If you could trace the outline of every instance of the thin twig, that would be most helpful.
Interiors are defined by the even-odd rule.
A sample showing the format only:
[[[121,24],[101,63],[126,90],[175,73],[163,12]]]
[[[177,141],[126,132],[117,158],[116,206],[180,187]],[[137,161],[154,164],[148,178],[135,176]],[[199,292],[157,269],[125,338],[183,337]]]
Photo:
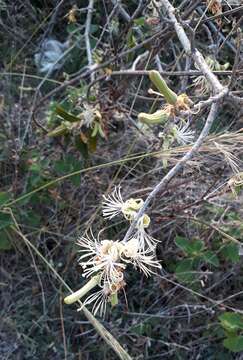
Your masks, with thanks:
[[[89,5],[88,5],[86,21],[85,28],[84,39],[85,37],[86,51],[87,55],[88,63],[89,68],[91,69],[93,64],[92,54],[89,36],[90,32],[91,23],[93,10],[94,4],[94,0],[89,0]],[[94,73],[91,73],[91,79],[93,82],[94,78]]]
[[[67,360],[67,345],[65,331],[64,321],[63,314],[63,306],[62,304],[63,300],[61,296],[59,299],[60,315],[61,325],[61,329],[63,341],[64,356],[64,360]]]

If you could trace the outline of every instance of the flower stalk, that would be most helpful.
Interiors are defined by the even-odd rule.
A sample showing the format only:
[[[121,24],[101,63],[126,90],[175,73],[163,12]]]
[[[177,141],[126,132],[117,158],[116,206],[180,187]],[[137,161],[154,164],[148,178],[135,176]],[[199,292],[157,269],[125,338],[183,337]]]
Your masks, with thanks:
[[[110,298],[110,302],[112,307],[116,306],[118,303],[118,294],[119,293],[115,292],[111,294]]]

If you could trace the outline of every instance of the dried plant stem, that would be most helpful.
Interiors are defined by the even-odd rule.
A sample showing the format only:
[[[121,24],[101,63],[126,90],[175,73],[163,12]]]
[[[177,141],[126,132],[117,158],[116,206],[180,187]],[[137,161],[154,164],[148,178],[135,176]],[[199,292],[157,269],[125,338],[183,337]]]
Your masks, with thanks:
[[[92,14],[94,5],[94,0],[89,0],[89,2],[86,20],[84,38],[85,38],[86,50],[88,62],[89,69],[91,69],[93,64],[91,47],[90,42],[89,36],[90,32],[91,22],[92,18]],[[93,82],[94,78],[94,73],[91,73],[91,79]]]
[[[203,73],[207,79],[215,93],[220,93],[223,89],[222,85],[217,78],[212,72],[206,62],[201,53],[196,49],[192,49],[191,44],[181,24],[177,20],[175,13],[175,9],[168,0],[162,0],[161,2],[168,15],[170,20],[174,27],[178,37],[187,55],[192,57],[194,61],[197,66]]]

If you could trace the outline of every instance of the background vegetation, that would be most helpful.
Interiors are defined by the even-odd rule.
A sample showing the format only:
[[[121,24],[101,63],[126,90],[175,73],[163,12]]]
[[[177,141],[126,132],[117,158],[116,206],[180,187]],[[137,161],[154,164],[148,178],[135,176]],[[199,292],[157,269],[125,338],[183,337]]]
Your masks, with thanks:
[[[107,0],[97,1],[1,0],[0,101],[0,187],[0,286],[1,296],[0,359],[113,359],[117,358],[154,359],[240,359],[243,350],[242,269],[241,244],[243,237],[241,183],[243,140],[242,123],[242,39],[240,31],[243,7],[240,0],[216,1],[171,1],[192,45],[199,49],[223,86],[228,86],[238,102],[229,97],[222,100],[210,133],[197,153],[155,198],[149,212],[153,225],[152,235],[160,241],[156,251],[164,270],[149,279],[131,270],[126,280],[126,295],[121,295],[118,306],[108,310],[106,317],[95,324],[74,306],[63,306],[63,297],[69,292],[64,283],[77,290],[84,282],[78,260],[76,239],[91,226],[96,234],[101,229],[108,238],[123,239],[126,229],[122,221],[108,226],[101,216],[102,195],[120,183],[125,197],[146,197],[159,181],[192,146],[174,143],[166,150],[158,136],[158,126],[142,127],[136,118],[139,112],[153,112],[164,104],[163,99],[147,93],[151,85],[146,70],[158,69],[171,87],[178,94],[186,92],[194,104],[211,98],[212,92],[200,69],[196,68],[191,57],[186,54],[161,1],[125,1]],[[191,128],[198,137],[207,117],[209,106],[189,116]],[[115,350],[96,332],[100,322],[124,348]]]

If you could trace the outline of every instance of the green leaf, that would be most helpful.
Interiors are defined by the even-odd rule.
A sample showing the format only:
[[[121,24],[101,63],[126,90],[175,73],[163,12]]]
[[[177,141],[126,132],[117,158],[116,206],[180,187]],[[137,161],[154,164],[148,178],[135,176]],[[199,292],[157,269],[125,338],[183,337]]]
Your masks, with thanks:
[[[30,210],[26,212],[23,213],[25,214],[21,214],[21,218],[24,219],[25,223],[33,227],[37,228],[41,226],[41,219],[42,219],[39,213],[34,211],[35,210]],[[38,209],[37,210],[38,212]]]
[[[197,255],[201,253],[201,252],[204,248],[204,242],[198,239],[197,240],[193,240],[193,242],[191,244],[191,249],[190,247],[191,255]]]
[[[133,20],[134,24],[135,24],[139,26],[143,26],[145,23],[145,18],[143,17],[138,18]]]
[[[231,312],[226,312],[219,316],[220,323],[221,321],[221,326],[226,330],[231,332],[232,331],[243,329],[243,316],[237,313]]]
[[[195,274],[192,272],[194,271],[193,266],[193,260],[191,259],[183,259],[185,260],[181,260],[178,265],[177,265],[175,270],[176,276],[179,281],[189,283],[194,281],[195,279]]]
[[[233,352],[239,352],[243,351],[243,336],[233,336],[225,339],[223,343],[224,347]]]
[[[0,192],[0,205],[2,205],[6,203],[10,198],[11,200],[11,194],[7,192]]]
[[[34,173],[40,173],[42,170],[41,164],[36,162],[34,163],[29,166],[29,170]]]
[[[90,33],[93,34],[99,30],[99,26],[95,24],[92,24],[90,27]]]
[[[57,105],[55,109],[55,113],[61,117],[65,120],[69,122],[77,122],[81,120],[80,118],[67,112],[62,106],[58,105]]]
[[[71,34],[77,31],[78,28],[77,24],[73,23],[69,24],[66,26],[66,31],[70,34]]]
[[[63,174],[70,173],[81,170],[82,166],[82,162],[81,161],[76,159],[74,156],[70,155],[66,155],[63,159],[55,161],[54,168],[58,173]],[[70,176],[70,180],[75,186],[79,186],[80,184],[80,174],[78,174],[71,177]]]
[[[186,254],[193,256],[198,256],[204,248],[204,244],[203,241],[199,240],[195,240],[192,242],[190,242],[186,239],[182,237],[178,236],[177,236],[175,240],[176,245],[182,249]]]
[[[0,231],[0,250],[10,250],[12,247],[12,245],[10,241],[8,236],[7,231],[3,230],[4,231]]]
[[[182,237],[178,236],[177,236],[175,240],[176,245],[182,249],[185,253],[187,253],[189,248],[190,248],[190,244],[188,240]]]
[[[90,137],[88,143],[88,149],[91,153],[96,151],[98,138],[97,136],[95,137]]]
[[[213,265],[217,267],[219,266],[219,260],[217,256],[213,251],[208,250],[204,252],[202,258],[208,263]]]
[[[127,36],[127,44],[128,48],[131,48],[135,46],[136,44],[136,39],[134,35],[133,36],[133,32],[132,29],[130,29]]]
[[[75,147],[79,150],[85,160],[86,159],[89,157],[89,152],[88,145],[86,144],[81,140],[80,136],[76,136],[75,139]]]
[[[0,230],[5,228],[9,226],[14,224],[12,218],[10,214],[2,213],[0,213]]]
[[[236,263],[240,260],[239,251],[239,246],[237,244],[233,243],[229,243],[223,248],[221,252],[225,259],[230,261],[234,263]]]

